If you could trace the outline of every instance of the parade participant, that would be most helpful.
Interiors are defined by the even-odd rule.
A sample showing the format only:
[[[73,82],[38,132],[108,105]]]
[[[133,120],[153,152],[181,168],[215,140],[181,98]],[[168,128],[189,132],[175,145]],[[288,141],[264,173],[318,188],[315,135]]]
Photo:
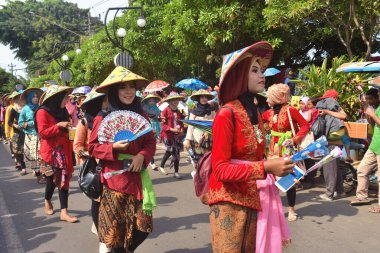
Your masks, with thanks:
[[[143,109],[144,111],[148,116],[152,125],[157,142],[159,142],[162,129],[161,128],[161,117],[160,119],[161,112],[157,105],[161,100],[162,99],[158,96],[152,94],[148,94],[142,101]],[[150,161],[150,166],[152,170],[157,170],[157,166],[155,162],[153,157],[151,163]]]
[[[165,146],[166,151],[162,159],[159,169],[162,174],[166,175],[168,174],[164,168],[166,162],[171,155],[175,171],[173,176],[178,179],[182,179],[179,173],[180,152],[182,148],[182,137],[184,130],[184,126],[182,120],[185,118],[178,108],[179,102],[185,99],[176,92],[172,92],[162,101],[170,104],[161,112],[161,123],[162,129],[161,138]]]
[[[81,104],[81,109],[84,113],[84,117],[79,121],[76,128],[76,132],[73,145],[75,153],[78,157],[79,164],[83,164],[89,156],[89,141],[91,133],[93,127],[94,119],[100,111],[105,112],[108,107],[108,103],[107,96],[104,94],[96,92],[95,89],[88,93],[86,98]],[[98,233],[98,222],[99,216],[100,198],[95,200],[91,200],[91,212],[93,223],[91,229],[92,232],[97,235]],[[106,252],[110,251],[104,243],[98,246]]]
[[[286,228],[279,223],[283,214],[274,216],[271,212],[269,217],[275,217],[266,229],[262,225],[260,230],[256,230],[258,213],[273,202],[279,203],[281,209],[281,203],[278,193],[276,198],[267,198],[261,202],[256,181],[263,180],[272,173],[277,176],[283,176],[289,174],[294,166],[290,160],[281,158],[266,161],[262,160],[265,152],[265,135],[261,117],[254,102],[255,94],[264,91],[265,79],[263,73],[269,64],[272,54],[272,46],[267,42],[260,42],[225,56],[222,67],[221,80],[219,86],[219,100],[222,106],[215,118],[213,124],[212,163],[212,170],[209,181],[209,195],[211,234],[213,252],[228,252],[232,253],[249,252],[255,252],[256,247],[267,239],[276,245],[276,249],[270,248],[265,252],[280,252],[283,242],[290,239],[289,233],[281,233]],[[262,239],[257,242],[256,235]]]
[[[70,123],[71,121],[73,127],[76,127],[78,123],[78,112],[77,101],[77,97],[74,95],[70,94],[69,98],[65,106],[69,114],[70,119]]]
[[[145,195],[145,186],[143,191],[143,187],[146,182],[142,180],[142,170],[147,167],[155,153],[156,147],[156,142],[153,132],[146,134],[130,143],[127,141],[120,141],[112,143],[99,143],[98,136],[98,131],[105,114],[101,112],[94,118],[93,129],[90,138],[89,149],[90,155],[102,161],[102,173],[118,171],[124,168],[125,164],[123,160],[119,160],[120,155],[128,154],[133,156],[127,172],[105,179],[102,177],[104,184],[99,213],[99,217],[98,234],[100,242],[106,244],[108,248],[112,248],[112,252],[134,252],[139,245],[144,241],[152,230],[152,210],[148,209],[149,194]],[[117,111],[130,111],[139,114],[148,119],[142,108],[140,100],[136,95],[136,90],[142,88],[148,84],[148,80],[131,72],[119,65],[95,91],[107,94],[109,104],[107,113],[111,113]]]
[[[311,116],[312,115],[310,122],[309,120],[309,127],[311,127],[317,118],[319,114],[319,112],[315,107],[316,104],[318,100],[317,98],[309,98],[308,103],[307,101],[307,106],[311,112]]]
[[[52,196],[56,187],[58,188],[59,198],[61,207],[60,220],[75,223],[78,219],[68,214],[68,207],[69,185],[73,172],[73,150],[72,145],[69,139],[69,129],[72,125],[70,121],[69,115],[65,106],[67,102],[69,94],[72,92],[72,88],[63,86],[51,85],[44,94],[40,97],[40,105],[35,114],[35,122],[37,131],[40,137],[41,145],[40,143],[41,167],[41,171],[45,176],[46,180],[45,197],[45,214],[52,215],[54,211],[51,201]]]
[[[22,101],[21,97],[23,90],[18,91],[20,92],[14,92],[10,97],[13,102],[13,107],[10,113],[8,124],[9,127],[13,128],[13,135],[11,141],[11,150],[15,156],[16,164],[16,169],[20,170],[20,175],[26,175],[26,165],[24,159],[24,147],[25,135],[18,123],[20,112],[24,106],[24,102]]]
[[[272,108],[263,113],[263,121],[267,130],[271,131],[271,136],[269,148],[268,158],[285,156],[285,147],[299,144],[309,131],[308,123],[296,109],[288,105],[290,97],[290,90],[288,85],[284,84],[274,84],[267,90],[267,101],[270,107]],[[289,221],[293,221],[297,220],[298,215],[295,210],[296,194],[296,190],[294,187],[286,192],[289,207],[288,218]],[[295,137],[292,135],[292,125],[294,126],[296,133]]]
[[[193,160],[194,164],[196,164],[201,156],[207,152],[211,150],[211,136],[206,132],[196,128],[189,124],[187,131],[184,143],[184,147],[188,150],[192,150],[194,154],[191,155]],[[207,102],[214,98],[211,93],[205,90],[201,89],[193,94],[191,97],[192,100],[197,102],[195,107],[190,113],[189,120],[213,120],[216,114],[214,108]]]
[[[101,111],[106,111],[108,104],[108,102],[105,94],[98,93],[93,89],[91,92],[87,94],[87,98],[81,103],[81,109],[85,112],[84,117],[79,121],[77,126],[73,144],[74,153],[77,155],[79,164],[83,164],[86,159],[89,155],[88,148],[89,143],[89,139],[93,126],[93,121],[97,114]]]
[[[0,139],[1,142],[6,142],[5,127],[5,114],[8,101],[8,95],[6,94],[4,95],[2,95],[0,103]]]
[[[11,96],[16,94],[14,92],[8,96],[8,105],[6,109],[4,118],[5,122],[5,127],[4,127],[6,139],[8,140],[10,147],[10,151],[13,159],[15,157],[14,153],[12,149],[12,144],[11,140],[13,136],[13,127],[10,127],[8,123],[9,122],[9,118],[14,105],[13,101],[14,100],[9,97],[13,97]]]
[[[365,100],[362,100],[364,112],[369,118],[369,122],[374,125],[374,132],[371,143],[369,147],[359,165],[357,169],[357,175],[358,183],[356,191],[356,196],[351,202],[352,206],[364,205],[368,205],[372,202],[368,198],[368,189],[370,181],[369,176],[376,167],[377,169],[377,178],[380,186],[380,139],[380,103],[378,91],[377,89],[370,89],[366,94]],[[370,208],[369,211],[373,213],[380,213],[380,195],[378,195],[379,200],[378,204]]]
[[[39,99],[43,91],[37,88],[28,88],[23,92],[22,97],[26,104],[21,111],[20,114],[18,123],[25,136],[24,150],[25,158],[31,162],[31,168],[34,175],[39,175],[39,151],[40,143],[35,126],[34,115],[38,107]],[[22,172],[26,174],[25,168]]]
[[[320,101],[315,105],[319,112],[319,115],[325,118],[325,135],[329,141],[335,141],[341,139],[345,135],[345,130],[343,120],[348,116],[340,106],[337,100],[339,95],[337,91],[333,89],[328,89],[320,99]],[[326,201],[330,201],[334,200],[334,196],[335,192],[339,195],[344,195],[343,178],[340,170],[338,164],[338,159],[334,159],[334,160],[330,162],[323,166],[323,175],[325,180],[326,186],[326,192],[320,195],[319,194],[319,198]],[[331,151],[337,145],[329,143],[328,149]]]

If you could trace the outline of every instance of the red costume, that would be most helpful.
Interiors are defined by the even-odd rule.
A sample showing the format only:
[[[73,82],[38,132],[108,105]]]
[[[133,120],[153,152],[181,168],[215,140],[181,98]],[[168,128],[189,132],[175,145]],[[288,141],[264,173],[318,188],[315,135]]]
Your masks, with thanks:
[[[183,121],[180,121],[184,119],[184,115],[178,110],[174,111],[168,106],[162,111],[161,116],[162,121],[161,125],[162,129],[161,137],[162,139],[166,138],[168,141],[172,142],[174,139],[174,133],[169,129],[174,128],[180,129],[182,133],[184,129]]]
[[[256,136],[252,125],[246,111],[239,100],[234,100],[225,104],[234,111],[235,121],[235,130],[232,118],[231,111],[222,107],[213,123],[212,165],[212,171],[209,182],[209,205],[220,202],[229,202],[258,210],[261,210],[259,195],[256,184],[256,180],[265,179],[266,175],[264,169],[264,165],[263,156],[265,152],[265,138],[259,142]],[[231,159],[245,160],[245,163],[237,164],[231,163]],[[259,130],[264,133],[263,124],[259,118]]]
[[[113,143],[100,144],[98,140],[98,132],[103,116],[96,116],[93,125],[93,129],[90,136],[89,149],[90,155],[98,159],[102,160],[102,168],[104,173],[123,169],[123,161],[119,160],[118,159],[119,152],[113,151]],[[143,200],[142,185],[140,173],[130,172],[125,172],[120,175],[105,179],[101,175],[104,185],[111,189],[124,193],[134,195],[139,200]],[[154,156],[156,149],[156,141],[153,132],[151,132],[130,143],[127,150],[119,153],[134,155],[140,154],[144,156],[144,163],[146,167]],[[142,115],[149,120],[146,114]]]
[[[309,130],[309,125],[308,123],[299,112],[296,108],[291,107],[284,105],[280,110],[279,114],[277,116],[277,122],[274,122],[274,110],[270,109],[263,113],[262,118],[264,123],[268,123],[268,128],[275,131],[280,133],[284,133],[288,131],[292,131],[287,110],[288,107],[291,115],[296,134],[297,135],[292,137],[293,143],[299,144],[308,132]],[[271,139],[269,147],[269,154],[270,156],[274,155],[274,148],[276,143],[278,143],[279,137],[271,136]]]
[[[73,172],[73,163],[72,154],[73,148],[70,140],[68,131],[64,131],[57,126],[55,118],[43,109],[39,109],[36,114],[36,120],[38,128],[38,133],[41,140],[40,150],[40,154],[43,161],[50,165],[53,165],[53,150],[57,147],[62,146],[64,151],[67,172],[70,177]]]

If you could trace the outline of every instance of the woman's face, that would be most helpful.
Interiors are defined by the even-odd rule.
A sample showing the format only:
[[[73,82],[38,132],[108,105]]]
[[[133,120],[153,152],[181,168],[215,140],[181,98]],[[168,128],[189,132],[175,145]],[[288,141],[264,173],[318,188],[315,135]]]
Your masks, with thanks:
[[[265,88],[265,77],[264,77],[262,69],[260,65],[257,61],[257,58],[253,57],[252,60],[250,68],[248,74],[248,91],[255,94],[262,92]]]
[[[203,104],[204,105],[208,103],[208,97],[206,96],[200,96],[199,100],[200,104]]]
[[[66,93],[66,94],[62,100],[60,107],[60,108],[64,109],[62,108],[65,108],[65,106],[69,98],[69,93]]]
[[[135,98],[136,94],[136,87],[133,83],[127,82],[129,83],[124,83],[119,85],[119,88],[118,93],[119,99],[123,104],[128,105],[132,103]]]
[[[154,106],[155,104],[155,99],[152,98],[148,100],[148,102],[150,106]]]
[[[313,103],[309,101],[307,105],[309,109],[312,109],[314,107]]]
[[[36,93],[35,93],[32,99],[32,103],[34,104],[38,104],[39,100],[39,95]]]
[[[173,99],[169,101],[169,106],[173,109],[177,109],[178,108],[179,100],[180,99]]]

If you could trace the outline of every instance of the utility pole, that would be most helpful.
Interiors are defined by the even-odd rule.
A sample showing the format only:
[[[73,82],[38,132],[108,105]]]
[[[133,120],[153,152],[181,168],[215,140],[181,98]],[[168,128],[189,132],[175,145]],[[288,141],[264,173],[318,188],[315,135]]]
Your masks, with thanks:
[[[10,68],[12,75],[13,77],[14,75],[14,67],[16,67],[16,64],[15,66],[12,62],[10,65],[8,65]]]
[[[91,20],[90,9],[88,12],[88,35],[91,36],[92,35],[91,28]]]

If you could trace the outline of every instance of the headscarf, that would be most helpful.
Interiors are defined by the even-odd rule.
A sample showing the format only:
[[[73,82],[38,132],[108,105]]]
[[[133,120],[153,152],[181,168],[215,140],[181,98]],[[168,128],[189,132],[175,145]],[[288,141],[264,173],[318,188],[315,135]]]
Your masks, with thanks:
[[[310,97],[304,96],[303,97],[302,96],[300,100],[306,105],[308,104],[309,98]]]
[[[45,103],[38,108],[38,110],[43,109],[48,112],[51,116],[53,116],[57,122],[61,122],[68,121],[70,120],[70,116],[66,108],[67,107],[61,108],[62,99],[63,100],[67,93],[68,92],[61,92],[57,94],[48,99]]]
[[[202,104],[199,102],[198,102],[193,110],[190,112],[196,116],[203,117],[206,115],[210,115],[213,110],[213,109],[209,103],[203,104]]]
[[[32,101],[35,94],[37,94],[37,91],[32,91],[28,93],[27,96],[27,105],[32,111],[36,111],[38,107],[38,104],[34,104]]]
[[[268,88],[267,95],[267,100],[271,102],[274,105],[280,105],[287,104],[289,100],[290,96],[290,90],[288,85],[281,83],[277,84],[274,84]]]
[[[127,105],[121,102],[119,98],[118,92],[119,88],[120,85],[113,85],[109,88],[108,97],[109,104],[108,107],[108,111],[109,113],[114,111],[121,110],[127,110],[132,111],[141,115],[143,114],[143,110],[141,104],[141,99],[137,96],[136,96],[131,104]]]
[[[84,110],[84,117],[86,118],[87,124],[87,126],[91,131],[93,127],[93,122],[96,115],[101,111],[104,98],[104,96],[100,96],[90,101],[85,105]]]
[[[161,113],[160,109],[157,107],[157,103],[155,103],[152,107],[149,103],[149,100],[151,99],[145,99],[147,100],[143,102],[143,110],[147,113],[149,118],[154,118],[160,115]],[[155,98],[150,98],[153,99]]]

